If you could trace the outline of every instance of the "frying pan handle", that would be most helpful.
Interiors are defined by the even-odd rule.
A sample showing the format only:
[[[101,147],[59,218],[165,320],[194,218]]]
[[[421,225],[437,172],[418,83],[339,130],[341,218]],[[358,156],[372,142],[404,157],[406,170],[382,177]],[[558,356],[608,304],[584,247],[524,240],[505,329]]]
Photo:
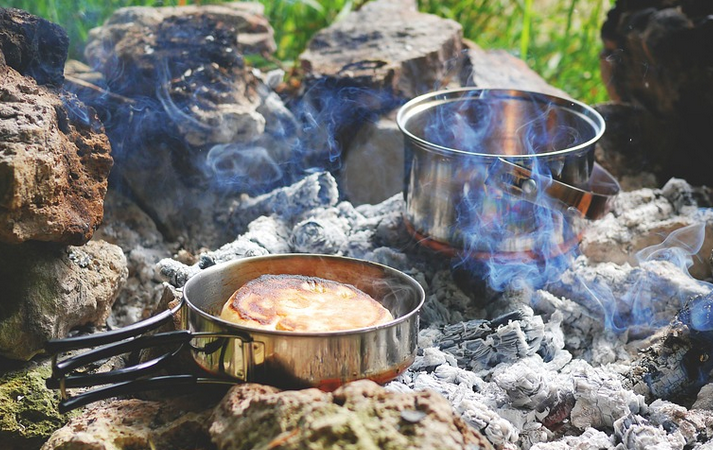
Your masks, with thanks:
[[[87,336],[81,336],[50,340],[45,345],[45,351],[50,354],[55,354],[67,351],[98,346],[117,342],[131,337],[138,336],[148,331],[153,330],[169,322],[175,313],[180,309],[183,304],[183,299],[174,308],[164,311],[154,316],[119,329]]]
[[[196,386],[198,384],[221,384],[232,385],[236,382],[217,378],[203,378],[192,375],[170,375],[168,376],[160,376],[123,382],[86,392],[61,400],[58,407],[59,412],[63,414],[72,410],[103,399],[146,391],[173,388],[188,388]]]
[[[58,380],[80,367],[114,356],[121,354],[158,346],[173,344],[180,344],[175,351],[167,354],[170,355],[177,353],[182,347],[192,339],[192,334],[186,330],[179,330],[147,336],[141,336],[115,343],[105,345],[59,361],[55,360],[52,367],[52,376],[47,383],[48,387],[53,388],[58,388],[60,384],[56,384],[49,385],[51,380]],[[120,370],[91,375],[86,375],[81,378],[88,379],[87,383],[80,386],[89,386],[103,383],[91,383],[88,381],[94,378],[108,375],[120,371]],[[78,387],[78,385],[66,387]]]

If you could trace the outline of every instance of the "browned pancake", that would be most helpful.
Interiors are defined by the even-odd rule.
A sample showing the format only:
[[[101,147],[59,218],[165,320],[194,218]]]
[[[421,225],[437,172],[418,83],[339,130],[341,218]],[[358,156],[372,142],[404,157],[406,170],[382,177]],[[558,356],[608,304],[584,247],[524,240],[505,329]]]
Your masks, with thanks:
[[[280,330],[306,332],[319,332],[349,330],[373,326],[391,321],[393,317],[389,311],[368,295],[353,286],[320,278],[295,275],[264,275],[247,283],[235,292],[225,304],[219,316],[223,319],[244,326],[269,330]]]

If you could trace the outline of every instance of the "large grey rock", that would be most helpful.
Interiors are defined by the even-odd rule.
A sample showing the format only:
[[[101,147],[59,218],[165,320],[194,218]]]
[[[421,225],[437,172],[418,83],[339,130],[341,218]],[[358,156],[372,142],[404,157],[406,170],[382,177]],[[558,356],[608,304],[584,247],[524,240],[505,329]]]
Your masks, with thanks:
[[[380,118],[377,122],[366,123],[357,133],[345,152],[344,163],[340,185],[342,191],[352,204],[356,205],[367,204],[377,204],[398,193],[403,191],[404,185],[403,173],[404,169],[404,138],[392,115]]]
[[[515,89],[539,92],[565,98],[569,98],[568,94],[561,90],[550,85],[538,74],[529,67],[526,62],[514,56],[503,50],[485,50],[472,42],[466,42],[468,48],[467,53],[467,62],[464,66],[461,75],[463,85],[486,89]]]
[[[94,112],[83,105],[70,95],[59,96],[56,92],[37,84],[34,80],[23,76],[10,67],[0,65],[0,241],[14,243],[36,240],[81,245],[90,239],[95,229],[101,222],[108,177],[112,164],[109,142]]]
[[[4,287],[0,302],[0,355],[11,359],[28,360],[42,351],[46,340],[64,337],[72,327],[89,324],[102,325],[110,313],[111,307],[127,277],[126,259],[120,248],[105,242],[92,241],[81,247],[67,247],[44,243],[27,243],[20,245],[0,244],[0,282]]]
[[[431,90],[438,86],[451,68],[448,63],[456,59],[462,48],[462,27],[454,21],[423,13],[408,7],[409,2],[395,2],[388,0],[379,0],[365,4],[360,10],[351,13],[343,19],[320,31],[311,40],[306,51],[300,55],[300,63],[307,76],[313,78],[327,77],[352,80],[356,86],[377,90],[389,90],[403,97],[409,98]]]

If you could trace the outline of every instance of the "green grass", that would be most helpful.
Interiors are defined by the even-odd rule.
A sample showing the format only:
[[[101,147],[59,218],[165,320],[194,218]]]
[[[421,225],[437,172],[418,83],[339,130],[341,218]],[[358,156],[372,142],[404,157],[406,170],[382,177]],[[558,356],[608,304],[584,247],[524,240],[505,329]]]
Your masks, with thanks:
[[[606,90],[600,78],[598,55],[601,49],[599,31],[612,0],[419,0],[419,10],[458,21],[463,26],[464,36],[486,49],[504,49],[522,58],[551,84],[564,90],[574,97],[588,103],[607,101]],[[365,0],[261,0],[275,30],[278,51],[275,57],[289,66],[297,57],[314,33],[363,4]],[[153,6],[174,6],[180,3],[196,3],[193,0],[3,0],[3,6],[21,8],[60,24],[69,32],[71,44],[70,56],[80,59],[83,45],[89,29],[100,24],[118,7],[138,5]],[[218,2],[214,0],[202,0],[202,4]]]

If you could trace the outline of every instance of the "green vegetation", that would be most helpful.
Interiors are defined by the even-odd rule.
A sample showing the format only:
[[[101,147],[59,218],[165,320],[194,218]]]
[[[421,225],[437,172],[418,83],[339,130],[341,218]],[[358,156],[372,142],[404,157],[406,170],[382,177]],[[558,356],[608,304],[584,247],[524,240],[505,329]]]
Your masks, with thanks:
[[[420,10],[458,21],[464,27],[464,36],[486,49],[504,49],[522,58],[551,84],[564,90],[574,97],[588,103],[606,101],[607,95],[599,73],[600,29],[611,0],[419,0]],[[362,4],[366,0],[261,0],[274,28],[279,49],[276,58],[289,65],[305,47],[311,35]],[[218,3],[214,0],[4,0],[5,6],[21,8],[60,24],[68,30],[72,44],[70,56],[81,59],[81,49],[89,29],[102,23],[115,9],[125,6],[172,6],[189,3]]]

